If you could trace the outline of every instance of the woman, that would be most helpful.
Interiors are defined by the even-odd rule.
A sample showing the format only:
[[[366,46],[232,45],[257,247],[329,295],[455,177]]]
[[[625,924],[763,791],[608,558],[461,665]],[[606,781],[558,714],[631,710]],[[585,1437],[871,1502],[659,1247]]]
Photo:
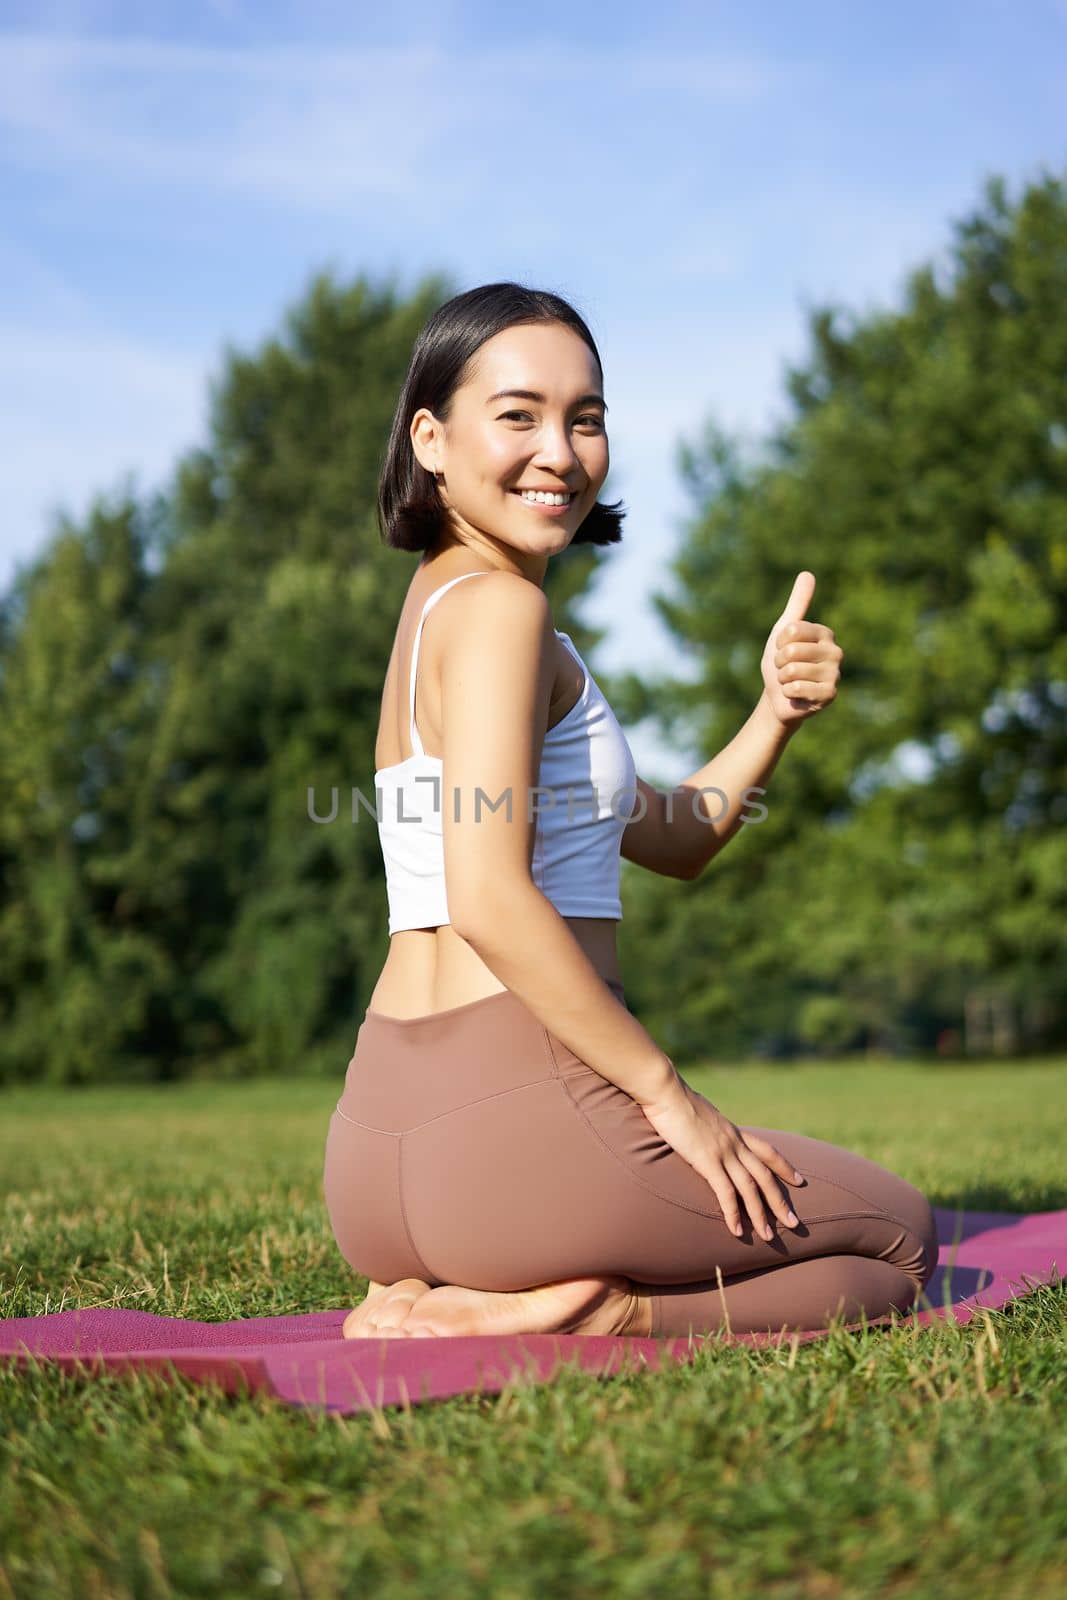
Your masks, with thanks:
[[[371,1289],[343,1326],[346,1338],[554,1331],[656,1335],[826,1327],[836,1317],[872,1320],[912,1305],[937,1263],[933,1214],[922,1192],[878,1164],[816,1138],[735,1123],[687,1084],[625,1004],[616,951],[620,855],[651,870],[689,881],[738,828],[749,787],[763,785],[799,724],[834,699],[842,653],[828,627],[804,620],[815,578],[803,572],[763,654],[764,693],[736,739],[669,798],[639,778],[620,726],[566,634],[555,631],[543,587],[548,560],[574,542],[617,543],[623,514],[596,499],[610,467],[600,358],[586,322],[562,298],[505,281],[470,290],[440,307],[419,335],[394,420],[379,492],[384,535],[395,548],[423,551],[406,598],[385,683],[374,779],[389,902],[390,950],[361,1025],[327,1141],[323,1189],[338,1248]]]

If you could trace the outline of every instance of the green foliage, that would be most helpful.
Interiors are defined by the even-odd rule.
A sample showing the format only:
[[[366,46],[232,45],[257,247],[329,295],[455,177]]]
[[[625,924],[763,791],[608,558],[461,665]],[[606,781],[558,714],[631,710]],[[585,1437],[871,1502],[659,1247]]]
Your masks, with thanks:
[[[832,626],[846,652],[839,700],[794,738],[769,784],[767,821],[748,825],[697,884],[655,879],[626,864],[621,950],[630,1001],[668,1051],[928,1050],[938,1041],[1003,1053],[1051,1045],[1064,1036],[1067,647],[1067,200],[1062,182],[1045,177],[1012,204],[993,179],[977,212],[957,225],[951,267],[918,267],[900,309],[859,318],[829,307],[811,313],[811,357],[785,376],[794,414],[750,461],[713,421],[677,455],[695,512],[656,608],[694,670],[683,679],[601,675],[624,722],[652,716],[679,748],[713,754],[732,738],[758,698],[760,648],[802,566],[819,580],[811,616]],[[388,948],[383,872],[372,810],[349,803],[355,789],[371,804],[381,689],[413,560],[382,545],[375,515],[378,472],[415,334],[452,287],[432,276],[411,295],[319,275],[259,351],[227,352],[212,390],[209,438],[178,462],[169,491],[142,504],[130,489],[96,500],[82,528],[64,517],[41,557],[20,574],[0,610],[0,1082],[332,1071],[344,1060]],[[594,579],[599,556],[580,546],[548,573],[555,613],[587,651],[598,638],[568,612]]]
[[[407,300],[359,279],[345,287],[320,274],[285,319],[284,333],[249,355],[228,351],[212,389],[210,439],[177,463],[170,491],[142,507],[128,488],[111,504],[98,497],[83,530],[66,520],[39,560],[21,573],[0,614],[0,785],[7,801],[0,822],[0,1081],[132,1079],[333,1071],[350,1056],[357,1024],[387,952],[385,881],[374,820],[374,749],[381,695],[398,616],[416,559],[383,545],[376,520],[377,483],[396,401],[419,328],[452,288],[430,277]],[[588,582],[597,558],[582,548],[551,577],[557,615]]]
[[[0,765],[9,802],[0,833],[5,890],[0,932],[0,1077],[79,1081],[100,1076],[166,1078],[204,1070],[222,1074],[324,1069],[348,1058],[358,1010],[386,954],[382,873],[372,813],[319,826],[309,818],[308,796],[361,787],[373,802],[373,746],[392,633],[412,564],[381,544],[375,517],[378,464],[415,334],[448,286],[432,279],[405,303],[360,281],[344,289],[319,276],[288,320],[286,339],[271,339],[253,357],[230,353],[213,391],[211,441],[177,464],[172,489],[148,518],[129,497],[113,509],[97,505],[83,534],[68,526],[31,571],[5,610]]]
[[[174,982],[166,950],[147,929],[127,919],[126,859],[130,800],[136,785],[141,748],[156,714],[156,683],[145,668],[144,607],[150,581],[145,562],[151,520],[127,501],[110,507],[97,500],[84,533],[62,523],[45,558],[21,574],[8,601],[0,696],[0,868],[4,891],[0,914],[0,1078],[39,1077],[85,1082],[100,1073],[102,1059],[135,1076],[145,1069],[135,1050],[123,1061],[123,1049],[150,1028],[156,997]]]
[[[1067,481],[1067,190],[1047,175],[1011,205],[999,180],[987,183],[984,206],[957,227],[950,271],[923,265],[911,275],[902,309],[858,318],[828,307],[812,313],[810,360],[786,378],[796,412],[752,461],[710,420],[697,444],[681,443],[678,462],[697,509],[671,570],[675,587],[652,601],[693,670],[684,682],[622,682],[618,702],[632,715],[657,716],[682,747],[714,753],[733,736],[760,694],[759,651],[801,568],[811,569],[819,583],[808,617],[828,624],[845,651],[838,699],[794,738],[768,786],[766,822],[748,826],[695,885],[683,887],[681,911],[663,909],[664,886],[643,884],[623,929],[635,974],[629,992],[668,1049],[926,1049],[953,1027],[970,1049],[1047,1047],[1067,1031],[1062,998],[1067,959]]]

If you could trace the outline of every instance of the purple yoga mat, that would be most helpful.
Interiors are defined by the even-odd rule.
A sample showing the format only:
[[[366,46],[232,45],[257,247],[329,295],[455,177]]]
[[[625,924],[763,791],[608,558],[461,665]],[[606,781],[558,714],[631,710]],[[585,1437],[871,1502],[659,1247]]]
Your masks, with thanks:
[[[154,1370],[219,1384],[226,1392],[267,1391],[290,1404],[346,1414],[392,1405],[409,1405],[469,1392],[497,1393],[510,1381],[545,1382],[569,1364],[601,1376],[690,1359],[704,1340],[635,1338],[583,1335],[541,1335],[343,1340],[341,1326],[351,1306],[306,1314],[205,1323],[116,1308],[77,1309],[31,1317],[0,1320],[0,1359],[22,1366],[41,1359],[87,1376],[103,1371]],[[934,1207],[940,1245],[939,1265],[924,1294],[931,1308],[906,1314],[922,1326],[947,1315],[966,1323],[978,1308],[994,1309],[1060,1277],[1067,1262],[1067,1210],[1030,1214],[968,1212]],[[723,1343],[762,1344],[824,1337],[825,1329],[796,1334],[710,1335]]]

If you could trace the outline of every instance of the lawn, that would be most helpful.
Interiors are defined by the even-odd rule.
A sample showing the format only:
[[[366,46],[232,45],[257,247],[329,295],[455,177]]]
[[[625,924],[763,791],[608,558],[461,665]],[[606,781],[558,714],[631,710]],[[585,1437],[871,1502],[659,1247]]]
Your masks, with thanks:
[[[196,1385],[117,1375],[86,1383],[46,1368],[20,1374],[1,1367],[0,1598],[226,1596],[485,1597],[489,1600],[559,1597],[827,1597],[912,1596],[1058,1600],[1067,1592],[1067,1290],[1056,1284],[969,1323],[859,1331],[775,1351],[707,1344],[691,1363],[604,1381],[568,1370],[556,1383],[348,1417],[292,1409],[266,1397],[229,1398]],[[18,1317],[80,1305],[118,1305],[210,1320],[350,1306],[365,1289],[335,1251],[321,1198],[322,1151],[339,1078],[87,1090],[29,1089],[0,1093],[0,1167],[4,1200],[0,1314]],[[844,1144],[901,1172],[939,1205],[1022,1211],[1066,1206],[1067,1069],[1047,1064],[760,1066],[685,1071],[736,1122],[797,1130]]]

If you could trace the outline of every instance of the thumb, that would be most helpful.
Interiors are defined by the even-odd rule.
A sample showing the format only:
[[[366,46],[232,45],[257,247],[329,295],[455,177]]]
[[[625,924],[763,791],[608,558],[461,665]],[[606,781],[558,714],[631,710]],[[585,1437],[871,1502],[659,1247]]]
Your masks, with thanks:
[[[803,620],[812,599],[816,585],[815,576],[809,571],[802,571],[797,576],[781,619],[783,624],[793,621]]]

